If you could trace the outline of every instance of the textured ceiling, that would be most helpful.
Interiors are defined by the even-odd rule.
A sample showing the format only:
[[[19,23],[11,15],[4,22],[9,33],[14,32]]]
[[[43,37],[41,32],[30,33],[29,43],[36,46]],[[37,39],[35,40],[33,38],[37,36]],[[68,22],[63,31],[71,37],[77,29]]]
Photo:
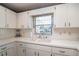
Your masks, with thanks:
[[[29,10],[36,9],[44,7],[56,5],[61,4],[62,3],[2,3],[0,4],[16,12],[28,11]]]

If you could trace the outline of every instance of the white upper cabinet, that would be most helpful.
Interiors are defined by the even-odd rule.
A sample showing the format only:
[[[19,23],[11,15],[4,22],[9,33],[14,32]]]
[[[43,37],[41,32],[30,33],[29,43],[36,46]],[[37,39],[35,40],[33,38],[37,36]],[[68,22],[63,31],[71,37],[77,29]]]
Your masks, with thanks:
[[[64,5],[57,5],[55,10],[54,17],[54,26],[59,28],[64,27],[66,26],[67,18],[67,5],[63,4]]]
[[[32,18],[29,14],[29,12],[21,12],[23,13],[18,13],[17,17],[18,21],[18,23],[17,27],[20,28],[32,28]]]
[[[79,4],[69,4],[68,11],[68,22],[70,23],[68,23],[70,27],[79,27]]]
[[[63,4],[56,6],[56,9],[54,15],[55,15],[54,18],[54,24],[55,28],[66,28],[75,27],[73,28],[77,27],[75,28],[79,27],[79,22],[78,24],[79,20],[79,4]]]
[[[4,7],[0,6],[0,28],[5,28],[6,17],[5,12],[6,14],[6,9]]]
[[[16,13],[8,9],[6,11],[6,28],[16,28]]]

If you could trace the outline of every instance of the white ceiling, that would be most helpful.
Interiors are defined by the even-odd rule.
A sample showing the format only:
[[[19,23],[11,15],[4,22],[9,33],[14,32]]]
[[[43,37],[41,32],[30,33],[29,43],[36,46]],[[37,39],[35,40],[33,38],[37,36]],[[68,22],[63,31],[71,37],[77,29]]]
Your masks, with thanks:
[[[2,3],[2,5],[16,12],[20,12],[30,10],[40,8],[49,6],[61,4],[62,3]]]

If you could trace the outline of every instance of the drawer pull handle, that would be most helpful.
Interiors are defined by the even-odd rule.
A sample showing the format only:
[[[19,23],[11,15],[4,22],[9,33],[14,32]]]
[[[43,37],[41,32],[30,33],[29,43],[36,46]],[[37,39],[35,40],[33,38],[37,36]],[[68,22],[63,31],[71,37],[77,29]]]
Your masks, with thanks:
[[[7,57],[7,53],[6,51],[6,55]]]
[[[65,21],[65,25],[66,27],[66,23]]]
[[[39,57],[39,53],[38,51],[38,55]]]
[[[60,51],[61,53],[65,53],[65,51]]]
[[[23,53],[25,53],[25,49],[23,49]]]
[[[20,44],[21,47],[23,44]]]
[[[69,21],[69,25],[70,27],[70,23]]]
[[[52,52],[51,55],[52,57]]]

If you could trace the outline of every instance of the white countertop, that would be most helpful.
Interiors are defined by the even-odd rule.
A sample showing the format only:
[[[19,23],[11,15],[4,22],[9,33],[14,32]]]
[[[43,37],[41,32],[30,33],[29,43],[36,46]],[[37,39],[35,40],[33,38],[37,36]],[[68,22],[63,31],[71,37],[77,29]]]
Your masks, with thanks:
[[[22,37],[18,38],[12,38],[8,39],[0,40],[0,46],[11,42],[18,41],[25,42],[26,43],[30,43],[43,45],[52,46],[62,47],[69,48],[78,49],[79,51],[79,41],[75,41],[63,40],[53,40],[50,42],[41,42],[34,40],[30,40],[30,38],[27,38]]]

